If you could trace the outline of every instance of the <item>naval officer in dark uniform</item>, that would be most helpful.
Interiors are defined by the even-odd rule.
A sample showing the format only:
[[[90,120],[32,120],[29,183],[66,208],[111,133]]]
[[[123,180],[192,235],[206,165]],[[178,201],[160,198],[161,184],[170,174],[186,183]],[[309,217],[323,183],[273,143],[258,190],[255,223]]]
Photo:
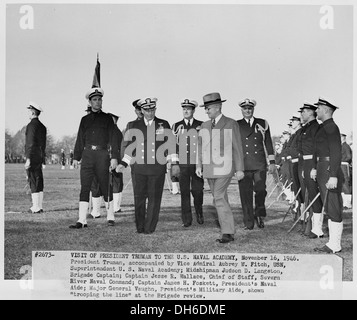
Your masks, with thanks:
[[[100,88],[93,88],[87,93],[86,97],[91,105],[92,111],[81,119],[74,150],[74,164],[81,160],[80,178],[81,182],[81,186],[79,208],[79,218],[76,224],[70,226],[70,228],[79,229],[87,226],[86,218],[89,205],[89,197],[93,180],[95,176],[106,203],[108,226],[114,226],[114,219],[112,190],[108,190],[109,174],[109,170],[114,170],[118,163],[119,151],[119,147],[115,138],[115,132],[114,123],[112,117],[102,111],[102,98],[105,92]],[[110,158],[108,149],[113,150]]]
[[[203,201],[203,192],[204,182],[203,178],[196,175],[196,153],[198,138],[198,132],[203,122],[192,117],[198,104],[195,100],[185,99],[181,104],[184,119],[174,124],[172,128],[177,140],[177,152],[179,159],[179,182],[181,193],[181,216],[183,224],[183,227],[189,227],[192,223],[191,198],[190,192],[192,193],[194,204],[196,217],[198,224],[203,224],[204,220],[202,207]]]
[[[340,131],[333,119],[333,113],[339,108],[324,98],[320,97],[317,103],[314,104],[317,106],[317,116],[318,120],[322,121],[315,135],[315,144],[314,157],[315,165],[311,172],[311,178],[317,181],[323,202],[325,202],[324,210],[328,218],[329,236],[329,242],[324,246],[313,249],[318,252],[331,253],[341,252],[341,240],[343,228],[342,214],[343,210],[343,205],[341,193],[344,180],[341,168],[341,142]]]
[[[346,141],[346,134],[341,133],[341,141],[342,145],[341,147],[342,151],[341,166],[344,177],[344,182],[342,190],[343,206],[344,208],[351,209],[352,207],[352,176],[351,172],[352,158],[352,150],[350,146]]]
[[[267,158],[269,162],[269,172],[273,174],[277,174],[275,163],[275,154],[272,142],[269,125],[266,120],[253,117],[254,109],[256,105],[256,101],[251,99],[245,99],[238,103],[241,108],[243,119],[238,120],[241,136],[244,158],[244,178],[239,181],[239,188],[243,212],[244,230],[253,230],[255,220],[259,228],[264,228],[264,217],[266,217],[265,198],[267,194],[266,187],[266,177],[268,164]],[[253,209],[253,193],[255,193],[255,209]]]
[[[305,102],[300,109],[301,115],[301,119],[304,125],[302,126],[299,144],[299,154],[302,171],[302,176],[307,192],[307,198],[311,203],[319,192],[317,182],[311,179],[310,174],[311,170],[314,166],[313,156],[314,150],[314,141],[316,133],[319,128],[319,124],[316,119],[316,111],[317,107],[311,103]],[[323,236],[321,215],[322,205],[321,197],[319,197],[312,203],[312,215],[307,224],[305,230],[302,230],[304,235],[305,235],[312,239],[318,238]],[[309,230],[310,220],[311,222],[311,230]],[[304,199],[306,203],[307,199]]]
[[[30,102],[28,107],[29,111],[29,117],[32,121],[27,125],[25,135],[25,154],[26,158],[25,167],[27,174],[28,181],[31,192],[32,202],[32,206],[29,211],[32,213],[39,213],[43,212],[42,204],[43,200],[44,181],[43,177],[42,166],[45,158],[46,140],[47,129],[46,128],[39,119],[39,115],[44,110],[34,102]]]
[[[141,108],[138,104],[138,103],[140,100],[141,99],[137,99],[132,102],[132,106],[135,108],[134,111],[136,115],[136,119],[127,123],[126,127],[123,131],[122,133],[123,137],[121,148],[121,155],[124,155],[125,149],[124,145],[125,147],[124,138],[126,133],[131,127],[132,129],[133,122],[141,120],[143,118],[143,114]],[[134,192],[135,186],[135,182],[134,173],[132,169],[131,170],[131,180],[133,188],[133,192]]]
[[[293,210],[296,217],[300,216],[301,210],[301,206],[304,202],[305,186],[303,180],[299,178],[302,172],[299,168],[299,145],[301,130],[301,114],[294,114],[290,120],[292,133],[288,144],[287,157],[289,160],[289,164],[290,174],[292,182],[291,189],[293,192],[293,201],[295,198],[295,202]]]
[[[179,160],[174,157],[176,149],[176,141],[168,122],[155,116],[156,108],[157,98],[149,97],[138,101],[138,105],[141,107],[144,117],[139,120],[131,122],[130,127],[125,133],[123,146],[124,146],[124,155],[116,170],[118,173],[131,164],[134,192],[135,214],[136,229],[138,233],[152,234],[155,230],[158,222],[167,165],[167,161],[171,162]]]

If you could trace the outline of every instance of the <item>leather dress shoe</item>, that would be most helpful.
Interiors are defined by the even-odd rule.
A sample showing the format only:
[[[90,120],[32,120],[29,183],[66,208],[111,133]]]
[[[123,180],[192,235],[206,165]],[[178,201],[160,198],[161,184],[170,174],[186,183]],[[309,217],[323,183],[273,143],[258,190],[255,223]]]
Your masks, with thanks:
[[[322,247],[314,248],[314,251],[318,252],[327,253],[329,254],[341,252],[341,250],[335,252],[326,245],[325,245]]]
[[[257,223],[258,228],[264,228],[265,224],[264,226],[264,221],[263,217],[255,217],[256,225]]]
[[[182,223],[182,227],[187,228],[191,226],[192,225],[188,223],[184,223],[183,225]]]
[[[232,241],[234,241],[234,237],[232,235],[228,234],[223,234],[221,239],[216,239],[217,242],[222,243],[228,243]]]
[[[115,224],[116,223],[112,220],[108,220],[108,224],[107,222],[108,226],[114,226]]]
[[[75,222],[77,223],[73,225],[70,225],[69,228],[73,229],[77,229],[86,228],[87,226],[87,224],[83,224],[79,222]]]
[[[203,224],[204,222],[204,220],[202,212],[199,212],[197,215],[197,220],[198,224]]]
[[[324,238],[324,235],[323,234],[319,236],[312,232],[309,232],[311,233],[306,236],[310,239]]]
[[[152,231],[144,231],[144,234],[152,234],[154,232]]]
[[[38,211],[34,212],[30,209],[29,208],[28,213],[35,214],[40,214],[41,213],[41,209]]]
[[[97,216],[92,216],[94,215],[90,214],[87,216],[91,219],[97,219],[101,218],[101,215]]]
[[[144,233],[144,229],[139,229],[135,232],[140,233]]]
[[[117,210],[113,213],[119,213],[123,211],[120,209]]]
[[[244,226],[243,229],[244,231],[253,230],[253,228],[250,228],[246,226]]]

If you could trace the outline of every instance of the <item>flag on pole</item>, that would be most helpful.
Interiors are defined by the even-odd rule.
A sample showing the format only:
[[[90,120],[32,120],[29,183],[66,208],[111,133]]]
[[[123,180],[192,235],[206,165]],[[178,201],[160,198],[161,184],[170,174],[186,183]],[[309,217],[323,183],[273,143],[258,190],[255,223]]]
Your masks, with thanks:
[[[92,88],[96,88],[101,87],[100,82],[100,69],[99,54],[97,54],[97,61],[93,78],[92,87]]]

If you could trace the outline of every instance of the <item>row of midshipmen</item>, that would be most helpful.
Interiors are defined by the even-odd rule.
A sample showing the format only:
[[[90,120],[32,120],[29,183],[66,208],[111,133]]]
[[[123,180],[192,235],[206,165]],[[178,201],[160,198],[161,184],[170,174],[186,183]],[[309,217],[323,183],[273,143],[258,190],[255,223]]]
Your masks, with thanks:
[[[280,183],[286,196],[293,208],[295,219],[300,219],[301,227],[299,232],[312,239],[324,237],[324,218],[322,212],[326,213],[328,229],[330,239],[326,246],[321,249],[327,252],[339,252],[341,248],[341,239],[343,226],[342,217],[343,208],[352,209],[352,177],[351,173],[352,155],[351,147],[346,143],[346,134],[340,132],[338,127],[333,119],[334,112],[339,108],[329,100],[320,97],[317,103],[304,103],[298,112],[292,116],[288,125],[288,130],[283,131],[279,142],[275,144],[276,158],[279,174]]]

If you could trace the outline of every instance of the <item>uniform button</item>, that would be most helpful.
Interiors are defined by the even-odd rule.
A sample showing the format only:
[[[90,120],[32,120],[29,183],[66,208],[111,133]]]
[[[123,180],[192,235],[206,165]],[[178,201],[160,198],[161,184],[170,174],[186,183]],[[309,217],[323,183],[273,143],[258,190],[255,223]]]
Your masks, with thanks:
[[[257,147],[256,143],[254,146]]]
[[[246,152],[246,154],[249,154],[249,152]]]
[[[142,159],[144,159],[144,156],[142,156]]]
[[[153,145],[156,143],[152,142],[152,146]]]
[[[248,140],[248,137],[246,137],[246,140]]]
[[[156,157],[152,156],[153,159]]]
[[[255,151],[255,154],[257,154],[257,151]]]
[[[144,152],[144,149],[142,149],[142,152]]]
[[[189,151],[186,151],[186,153],[189,153]]]
[[[253,139],[258,139],[256,137]]]
[[[141,145],[144,145],[144,143],[141,143]]]
[[[193,135],[193,139],[194,138],[197,136]]]
[[[193,143],[193,145],[196,145],[196,143]]]
[[[245,146],[248,147],[248,145]]]
[[[152,149],[153,152],[156,150]]]

